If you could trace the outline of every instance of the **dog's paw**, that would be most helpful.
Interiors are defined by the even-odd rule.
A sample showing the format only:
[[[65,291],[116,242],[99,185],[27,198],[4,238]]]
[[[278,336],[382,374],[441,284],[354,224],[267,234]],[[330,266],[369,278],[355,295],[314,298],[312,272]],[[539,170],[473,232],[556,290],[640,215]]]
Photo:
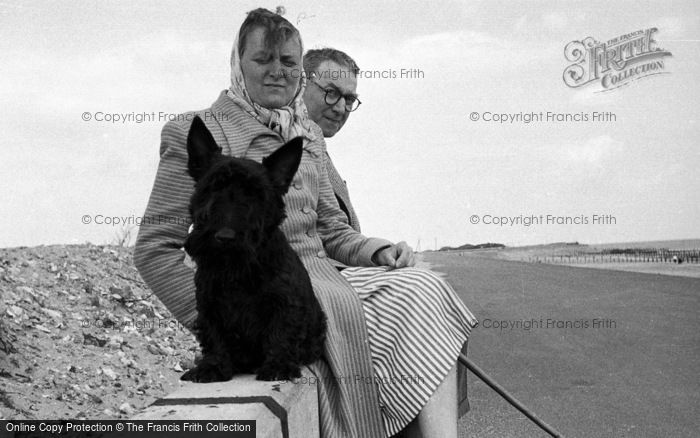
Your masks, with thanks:
[[[203,363],[187,371],[181,376],[180,380],[201,383],[205,383],[223,381],[228,381],[233,377],[232,374],[222,372],[219,366],[207,363]]]
[[[283,364],[279,365],[262,365],[257,371],[256,379],[263,381],[287,381],[301,377],[301,371],[299,365],[289,364]]]
[[[196,381],[195,379],[196,375],[195,368],[192,368],[184,373],[180,378],[180,380],[185,381]]]

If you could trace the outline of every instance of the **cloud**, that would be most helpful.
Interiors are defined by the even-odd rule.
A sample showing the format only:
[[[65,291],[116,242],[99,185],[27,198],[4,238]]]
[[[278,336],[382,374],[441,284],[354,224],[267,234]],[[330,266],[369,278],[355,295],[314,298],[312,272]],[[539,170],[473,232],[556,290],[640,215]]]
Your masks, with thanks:
[[[496,71],[502,73],[517,70],[524,66],[536,64],[540,59],[547,59],[550,55],[545,51],[532,48],[524,50],[521,42],[488,34],[483,32],[461,30],[450,32],[441,32],[415,37],[408,40],[397,49],[397,57],[401,59],[419,59],[454,69],[483,70],[492,73]]]
[[[624,150],[624,143],[613,139],[607,135],[602,135],[590,139],[584,143],[572,144],[565,148],[566,154],[566,159],[571,162],[578,163],[582,163],[601,166],[608,159],[615,156]]]
[[[538,17],[532,18],[526,14],[521,16],[516,19],[512,29],[514,33],[521,37],[527,37],[533,35],[533,34],[538,35],[544,31],[553,32],[560,32],[567,29],[570,21],[566,13],[558,12],[547,12]]]
[[[541,19],[544,26],[548,29],[554,31],[560,31],[565,30],[569,22],[567,15],[563,13],[557,12],[550,12],[543,15]]]
[[[7,99],[26,103],[30,98],[41,99],[41,111],[50,114],[66,114],[73,111],[89,109],[107,102],[115,109],[125,110],[128,106],[138,110],[147,110],[146,105],[163,105],[163,96],[174,96],[173,87],[177,86],[177,96],[200,95],[202,82],[219,78],[222,88],[227,85],[227,61],[231,42],[193,40],[184,35],[172,33],[146,34],[135,40],[99,50],[62,50],[37,48],[29,52],[19,49],[7,56],[5,84],[2,90]],[[191,72],[196,72],[197,76],[192,78]]]
[[[655,39],[659,41],[678,39],[697,39],[697,34],[696,30],[698,26],[698,17],[689,16],[685,17],[673,16],[666,16],[654,20],[653,26],[658,28],[658,33],[654,35]]]
[[[528,31],[528,19],[527,15],[524,15],[519,18],[516,21],[514,25],[513,29],[516,33],[520,34],[524,32]]]
[[[589,107],[602,108],[609,108],[613,105],[619,104],[621,102],[623,94],[614,91],[610,92],[598,92],[595,85],[588,86],[584,86],[574,91],[571,95],[571,103],[577,106],[581,105]]]

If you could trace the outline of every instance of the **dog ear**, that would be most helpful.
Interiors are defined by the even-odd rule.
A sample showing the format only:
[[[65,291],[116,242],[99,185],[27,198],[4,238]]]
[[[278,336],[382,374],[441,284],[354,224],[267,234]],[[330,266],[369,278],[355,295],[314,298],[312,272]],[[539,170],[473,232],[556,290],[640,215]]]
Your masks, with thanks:
[[[209,168],[214,158],[221,156],[221,149],[216,143],[209,130],[199,116],[195,116],[190,129],[187,140],[188,162],[188,169],[189,173],[195,181],[198,181]]]
[[[273,184],[276,190],[283,195],[286,193],[300,164],[303,151],[303,137],[296,137],[281,147],[269,156],[263,159],[263,164],[266,168]]]

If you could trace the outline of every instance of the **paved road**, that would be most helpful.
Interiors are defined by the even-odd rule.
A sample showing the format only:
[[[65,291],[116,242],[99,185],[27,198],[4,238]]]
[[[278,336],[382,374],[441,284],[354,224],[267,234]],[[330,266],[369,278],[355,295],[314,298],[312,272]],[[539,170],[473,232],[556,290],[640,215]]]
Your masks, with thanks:
[[[700,437],[700,317],[700,279],[505,261],[484,258],[433,253],[425,256],[435,270],[443,272],[481,322],[470,338],[470,358],[546,421],[568,437]],[[463,437],[536,437],[548,436],[476,378],[470,374],[470,398],[472,411],[462,419],[461,432]]]

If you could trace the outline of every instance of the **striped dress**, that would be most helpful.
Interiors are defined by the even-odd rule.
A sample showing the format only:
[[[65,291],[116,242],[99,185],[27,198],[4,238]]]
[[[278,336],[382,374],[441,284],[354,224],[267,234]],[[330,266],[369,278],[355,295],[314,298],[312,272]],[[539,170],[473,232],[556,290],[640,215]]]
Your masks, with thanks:
[[[383,423],[388,436],[398,433],[417,415],[456,362],[460,350],[466,352],[466,343],[471,330],[479,323],[455,293],[451,286],[431,271],[414,268],[391,270],[385,267],[346,267],[341,269],[341,274],[359,294],[366,320],[373,366],[377,382]],[[346,185],[326,152],[325,156],[327,173],[340,207],[348,217],[350,225],[359,232],[360,228],[359,221],[352,205]],[[466,368],[460,365],[458,369],[459,379],[460,416],[468,410],[468,402],[466,396]]]

